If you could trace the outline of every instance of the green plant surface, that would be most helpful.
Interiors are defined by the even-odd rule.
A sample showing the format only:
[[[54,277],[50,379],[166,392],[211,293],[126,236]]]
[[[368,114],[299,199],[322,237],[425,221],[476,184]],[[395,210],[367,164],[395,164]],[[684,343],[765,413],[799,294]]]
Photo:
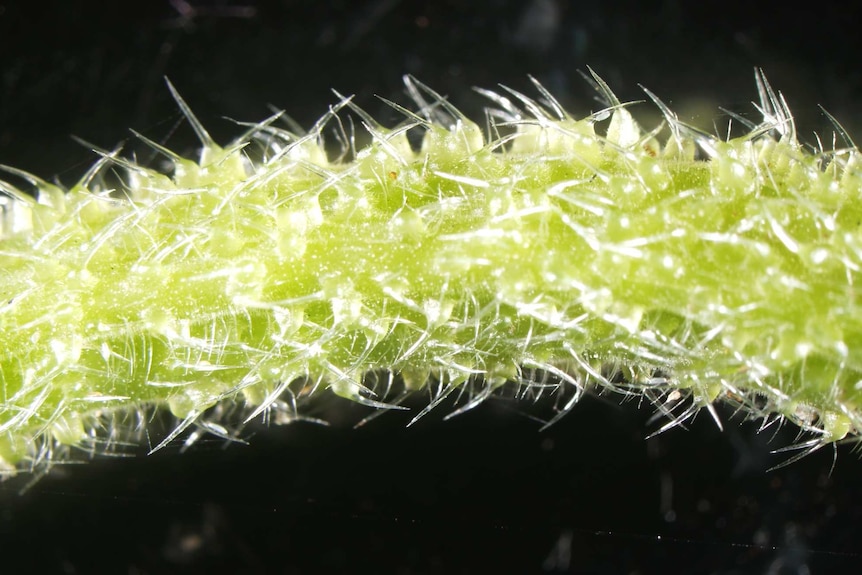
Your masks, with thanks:
[[[303,400],[326,392],[383,409],[396,408],[411,391],[429,394],[429,410],[452,392],[462,394],[462,411],[514,383],[518,397],[558,395],[557,415],[563,415],[586,391],[604,390],[645,397],[669,416],[667,428],[720,401],[736,404],[751,417],[791,420],[814,434],[810,450],[855,434],[862,428],[862,312],[856,290],[862,263],[862,175],[857,148],[811,150],[798,143],[785,101],[758,75],[762,120],[741,137],[723,139],[689,128],[648,91],[665,117],[664,126],[646,134],[596,75],[608,108],[581,120],[569,117],[540,85],[538,101],[515,92],[481,92],[492,101],[487,130],[466,119],[441,96],[410,78],[406,83],[420,109],[404,112],[404,124],[385,129],[344,97],[306,135],[279,128],[276,116],[251,128],[227,149],[215,144],[179,96],[175,96],[204,144],[199,162],[183,158],[144,137],[172,166],[166,174],[106,152],[85,178],[68,191],[11,168],[5,170],[34,189],[33,195],[4,180],[0,228],[0,462],[7,473],[62,459],[69,448],[110,450],[142,428],[147,408],[166,406],[179,423],[162,445],[192,426],[232,438],[218,407],[239,405],[246,420],[290,421],[303,416]],[[354,149],[341,117],[354,113],[370,136],[370,143]],[[333,126],[344,142],[343,157],[335,158],[322,139]],[[395,374],[403,394],[369,382],[373,373]]]

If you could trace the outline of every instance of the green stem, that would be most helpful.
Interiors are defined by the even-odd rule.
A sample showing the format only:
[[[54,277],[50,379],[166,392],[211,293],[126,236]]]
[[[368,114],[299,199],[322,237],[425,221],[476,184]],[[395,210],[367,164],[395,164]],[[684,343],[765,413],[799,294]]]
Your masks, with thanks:
[[[530,387],[539,374],[569,398],[558,405],[561,415],[588,389],[598,386],[647,396],[662,406],[686,394],[690,407],[671,416],[673,424],[716,401],[737,402],[752,416],[785,417],[818,434],[815,448],[862,429],[862,316],[856,291],[862,258],[859,152],[855,149],[810,152],[797,143],[784,100],[758,75],[764,121],[745,136],[726,142],[685,127],[656,97],[672,133],[664,144],[641,130],[597,76],[610,109],[582,120],[570,119],[543,90],[545,108],[521,94],[491,95],[497,108],[490,138],[434,92],[408,79],[422,109],[397,129],[385,129],[359,111],[373,140],[348,161],[330,161],[322,142],[323,129],[350,100],[346,99],[302,138],[264,122],[226,150],[215,145],[179,97],[178,101],[205,144],[200,163],[183,159],[153,143],[174,164],[171,177],[107,153],[84,181],[68,192],[10,169],[36,186],[36,199],[5,182],[0,234],[0,461],[7,470],[48,461],[60,446],[88,446],[118,437],[104,422],[154,406],[167,405],[184,430],[214,406],[236,400],[257,414],[297,418],[296,401],[319,389],[381,408],[393,399],[364,387],[366,374],[379,370],[400,374],[408,392],[438,381],[437,400],[457,388],[477,403],[508,380]],[[114,165],[126,173],[120,189],[109,189],[103,176]],[[420,151],[412,149],[406,133],[425,129]],[[609,114],[611,122],[603,136],[595,128]]]

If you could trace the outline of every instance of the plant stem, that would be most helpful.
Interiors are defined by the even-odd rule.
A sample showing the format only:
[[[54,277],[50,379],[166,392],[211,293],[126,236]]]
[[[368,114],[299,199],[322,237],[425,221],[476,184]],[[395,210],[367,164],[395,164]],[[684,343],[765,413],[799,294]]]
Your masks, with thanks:
[[[437,383],[429,408],[453,391],[466,392],[468,409],[508,382],[517,382],[525,395],[558,392],[560,416],[587,390],[597,387],[648,397],[677,424],[716,401],[734,401],[753,417],[788,418],[815,434],[812,449],[862,429],[862,320],[855,288],[862,263],[859,151],[855,149],[809,151],[797,143],[785,101],[758,75],[763,120],[742,137],[726,141],[686,128],[654,95],[672,133],[662,145],[656,133],[645,134],[599,78],[594,77],[610,108],[585,119],[572,119],[542,90],[542,105],[520,94],[495,94],[490,137],[430,89],[407,79],[420,109],[396,129],[382,128],[345,98],[305,136],[261,122],[228,149],[218,147],[177,95],[177,99],[204,144],[200,162],[183,159],[147,139],[174,165],[170,176],[106,153],[84,180],[68,192],[12,169],[36,188],[35,199],[4,181],[0,227],[0,461],[8,472],[59,458],[64,446],[112,449],[123,435],[118,418],[165,404],[180,422],[165,443],[191,425],[231,437],[214,407],[238,401],[250,419],[262,414],[283,421],[303,416],[296,402],[326,387],[339,396],[381,408],[396,407],[403,397],[368,388],[368,373],[398,373],[407,393]],[[372,141],[340,162],[328,157],[322,134],[348,106],[360,115]],[[425,131],[418,151],[408,141],[409,131]],[[110,181],[113,166],[124,172],[121,181]],[[607,131],[595,130],[609,116]]]

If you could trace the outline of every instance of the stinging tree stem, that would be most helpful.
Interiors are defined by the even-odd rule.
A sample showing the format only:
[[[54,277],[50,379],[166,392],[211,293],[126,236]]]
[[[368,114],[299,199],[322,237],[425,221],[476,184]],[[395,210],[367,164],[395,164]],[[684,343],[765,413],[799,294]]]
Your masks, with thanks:
[[[229,412],[238,405],[244,422],[261,416],[284,422],[303,417],[303,401],[327,388],[340,397],[382,409],[398,408],[409,393],[430,390],[430,400],[414,421],[454,392],[465,395],[459,413],[514,383],[517,396],[557,395],[557,418],[592,388],[645,396],[670,417],[663,430],[690,417],[718,401],[734,403],[753,418],[790,420],[813,433],[804,454],[862,430],[862,318],[856,286],[862,264],[862,179],[857,148],[809,150],[798,143],[787,105],[758,71],[761,123],[749,123],[747,135],[727,141],[687,127],[649,90],[670,134],[645,133],[598,75],[592,78],[609,107],[584,119],[571,118],[537,82],[539,101],[514,91],[479,91],[491,100],[487,135],[441,96],[410,77],[405,80],[418,112],[393,104],[406,118],[396,129],[384,128],[344,96],[306,135],[276,127],[277,116],[256,125],[226,149],[216,144],[173,88],[175,98],[203,144],[200,161],[190,161],[139,135],[173,165],[169,175],[106,152],[80,183],[67,191],[15,169],[3,168],[35,189],[33,195],[0,181],[0,466],[6,474],[63,460],[70,449],[111,450],[142,432],[145,410],[165,405],[179,422],[159,447],[191,427],[234,438]],[[349,110],[358,116],[372,140],[365,148],[344,147],[346,159],[332,161],[322,139],[327,126],[339,126]],[[396,374],[400,386],[383,385],[368,374]],[[424,131],[419,150],[407,138],[410,131]]]

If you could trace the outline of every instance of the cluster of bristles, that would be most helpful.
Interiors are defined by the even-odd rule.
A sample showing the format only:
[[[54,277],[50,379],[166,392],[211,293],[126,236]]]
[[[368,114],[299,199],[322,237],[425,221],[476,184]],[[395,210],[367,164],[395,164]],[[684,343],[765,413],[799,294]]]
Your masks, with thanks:
[[[315,418],[310,403],[322,388],[378,411],[404,409],[412,397],[427,397],[410,424],[451,397],[458,415],[495,396],[551,401],[550,426],[592,390],[648,399],[668,420],[657,432],[681,424],[705,407],[721,426],[713,402],[728,401],[767,426],[789,420],[814,435],[797,446],[806,453],[862,430],[857,381],[862,380],[862,317],[853,293],[862,260],[862,240],[856,219],[861,180],[856,147],[807,150],[797,143],[793,120],[782,97],[758,74],[760,124],[735,115],[750,131],[743,137],[727,141],[689,127],[648,90],[666,122],[646,134],[600,78],[591,76],[607,108],[577,121],[536,81],[540,102],[512,90],[478,91],[493,102],[484,132],[433,90],[408,77],[405,83],[418,112],[387,102],[406,117],[397,128],[384,128],[345,96],[307,133],[277,127],[281,113],[252,126],[226,150],[218,146],[171,86],[175,99],[203,144],[200,161],[187,160],[141,134],[137,136],[171,162],[168,175],[106,151],[77,186],[68,191],[10,167],[3,168],[33,185],[34,196],[0,181],[0,290],[0,461],[6,472],[67,460],[69,452],[116,453],[151,437],[153,409],[166,406],[177,423],[151,449],[156,450],[183,436],[187,447],[205,433],[240,441],[243,425],[257,419],[278,423]],[[351,110],[372,141],[357,148],[345,110]],[[333,158],[324,145],[325,134],[336,134],[342,153]],[[104,177],[117,166],[126,172],[118,181]],[[657,139],[666,126],[671,134],[662,146]],[[609,119],[604,136],[594,126]]]

